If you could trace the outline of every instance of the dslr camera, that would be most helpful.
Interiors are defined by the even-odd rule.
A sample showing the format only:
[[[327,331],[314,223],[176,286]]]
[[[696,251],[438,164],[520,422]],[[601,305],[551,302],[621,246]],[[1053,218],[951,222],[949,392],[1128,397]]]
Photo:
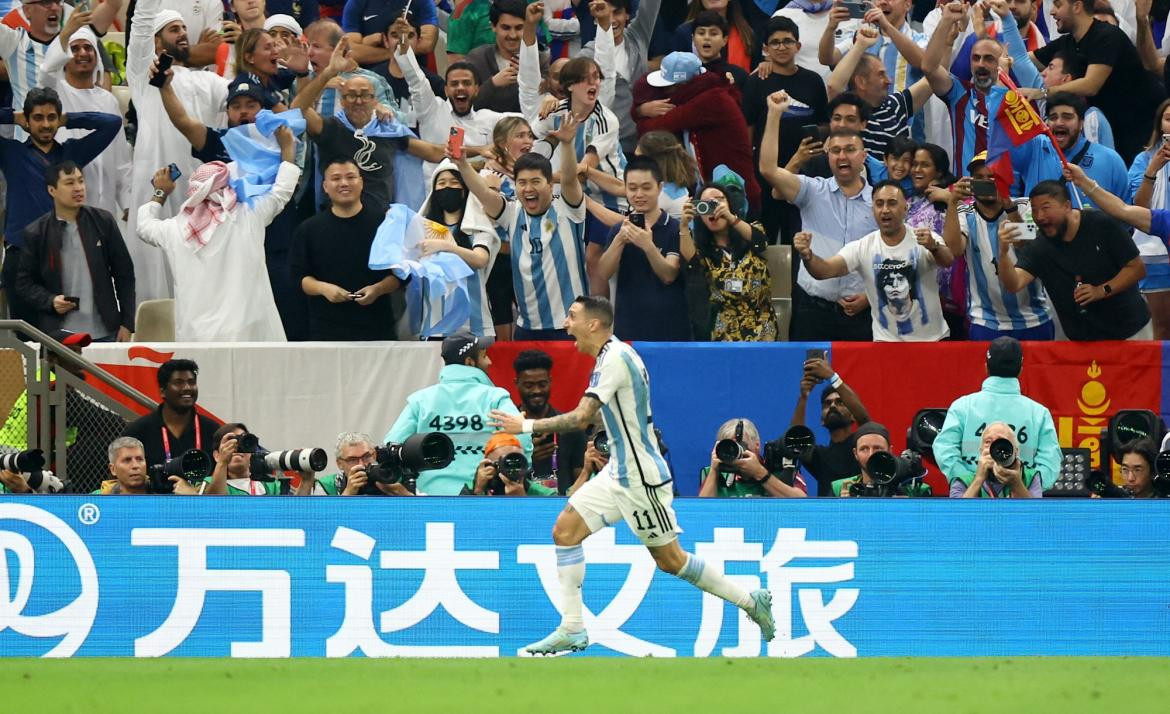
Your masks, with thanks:
[[[174,483],[168,479],[172,476],[179,476],[193,485],[204,480],[212,471],[212,460],[206,453],[198,449],[191,449],[163,464],[152,465],[148,467],[148,487],[150,492],[156,494],[174,494]]]
[[[61,481],[50,471],[45,469],[45,462],[43,451],[38,449],[17,452],[0,454],[0,469],[23,475],[27,484],[32,491],[38,493],[56,493],[62,491],[64,487]]]
[[[328,465],[328,453],[320,448],[270,451],[260,446],[259,438],[253,433],[245,433],[236,436],[238,453],[250,454],[249,465],[249,478],[254,481],[270,482],[280,480],[282,496],[291,490],[290,480],[284,476],[284,471],[317,472],[325,470]]]
[[[389,443],[375,448],[375,462],[366,467],[367,481],[359,493],[363,495],[386,495],[377,487],[378,483],[389,485],[400,483],[414,493],[420,472],[445,468],[454,458],[454,447],[450,437],[440,432],[414,434],[401,443]],[[342,474],[338,481],[338,491],[344,491],[348,475]]]
[[[899,457],[889,452],[878,452],[871,455],[866,466],[872,482],[868,484],[859,481],[850,485],[849,490],[850,496],[859,497],[890,497],[903,494],[906,488],[922,480],[926,473],[921,454],[908,448]]]
[[[488,495],[505,495],[505,480],[511,483],[526,483],[532,474],[529,462],[525,455],[519,451],[504,455],[493,463],[497,475],[487,483],[485,490]]]

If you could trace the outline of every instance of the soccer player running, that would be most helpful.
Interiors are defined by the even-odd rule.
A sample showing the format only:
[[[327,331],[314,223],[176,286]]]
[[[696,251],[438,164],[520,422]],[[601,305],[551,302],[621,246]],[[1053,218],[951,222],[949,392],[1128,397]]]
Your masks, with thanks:
[[[678,528],[672,507],[671,474],[660,452],[652,428],[648,376],[641,359],[633,349],[613,336],[613,309],[608,299],[580,296],[572,303],[565,321],[566,332],[575,339],[578,351],[597,357],[586,393],[572,412],[544,419],[532,419],[493,410],[490,415],[492,425],[510,433],[560,433],[584,429],[600,414],[609,439],[611,458],[608,467],[574,493],[553,526],[562,599],[562,624],[547,637],[524,648],[530,654],[555,655],[584,649],[590,643],[583,624],[582,586],[585,572],[582,542],[593,533],[623,518],[649,551],[659,568],[739,607],[761,628],[765,640],[772,641],[775,630],[770,591],[762,589],[749,593],[697,557],[684,551],[677,541]]]

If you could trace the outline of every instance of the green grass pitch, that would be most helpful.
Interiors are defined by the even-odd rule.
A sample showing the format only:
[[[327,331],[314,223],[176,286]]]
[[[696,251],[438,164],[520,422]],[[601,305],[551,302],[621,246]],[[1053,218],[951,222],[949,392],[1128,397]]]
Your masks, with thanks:
[[[829,714],[929,712],[943,714],[985,713],[1170,712],[1170,660],[1157,658],[911,658],[846,660],[710,659],[650,659],[565,657],[547,660],[371,660],[83,659],[61,660],[7,659],[0,663],[0,712],[103,713],[315,712],[440,712],[444,714],[611,713],[825,713]]]

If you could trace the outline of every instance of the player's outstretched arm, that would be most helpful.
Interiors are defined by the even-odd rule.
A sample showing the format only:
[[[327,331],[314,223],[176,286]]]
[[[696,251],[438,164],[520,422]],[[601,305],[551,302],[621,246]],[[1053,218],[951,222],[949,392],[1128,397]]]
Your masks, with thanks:
[[[577,407],[570,412],[545,419],[525,419],[523,413],[516,415],[510,414],[494,409],[489,415],[489,425],[512,434],[527,433],[560,433],[583,430],[594,422],[601,407],[601,401],[590,395],[586,395],[581,400]]]

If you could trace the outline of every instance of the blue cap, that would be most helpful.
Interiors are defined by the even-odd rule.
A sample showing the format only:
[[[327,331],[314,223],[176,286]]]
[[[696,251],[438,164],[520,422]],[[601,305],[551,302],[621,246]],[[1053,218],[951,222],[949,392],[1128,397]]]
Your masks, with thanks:
[[[692,52],[671,52],[661,62],[660,69],[650,73],[646,77],[648,84],[657,87],[664,87],[687,82],[702,73],[706,72],[699,57]]]

